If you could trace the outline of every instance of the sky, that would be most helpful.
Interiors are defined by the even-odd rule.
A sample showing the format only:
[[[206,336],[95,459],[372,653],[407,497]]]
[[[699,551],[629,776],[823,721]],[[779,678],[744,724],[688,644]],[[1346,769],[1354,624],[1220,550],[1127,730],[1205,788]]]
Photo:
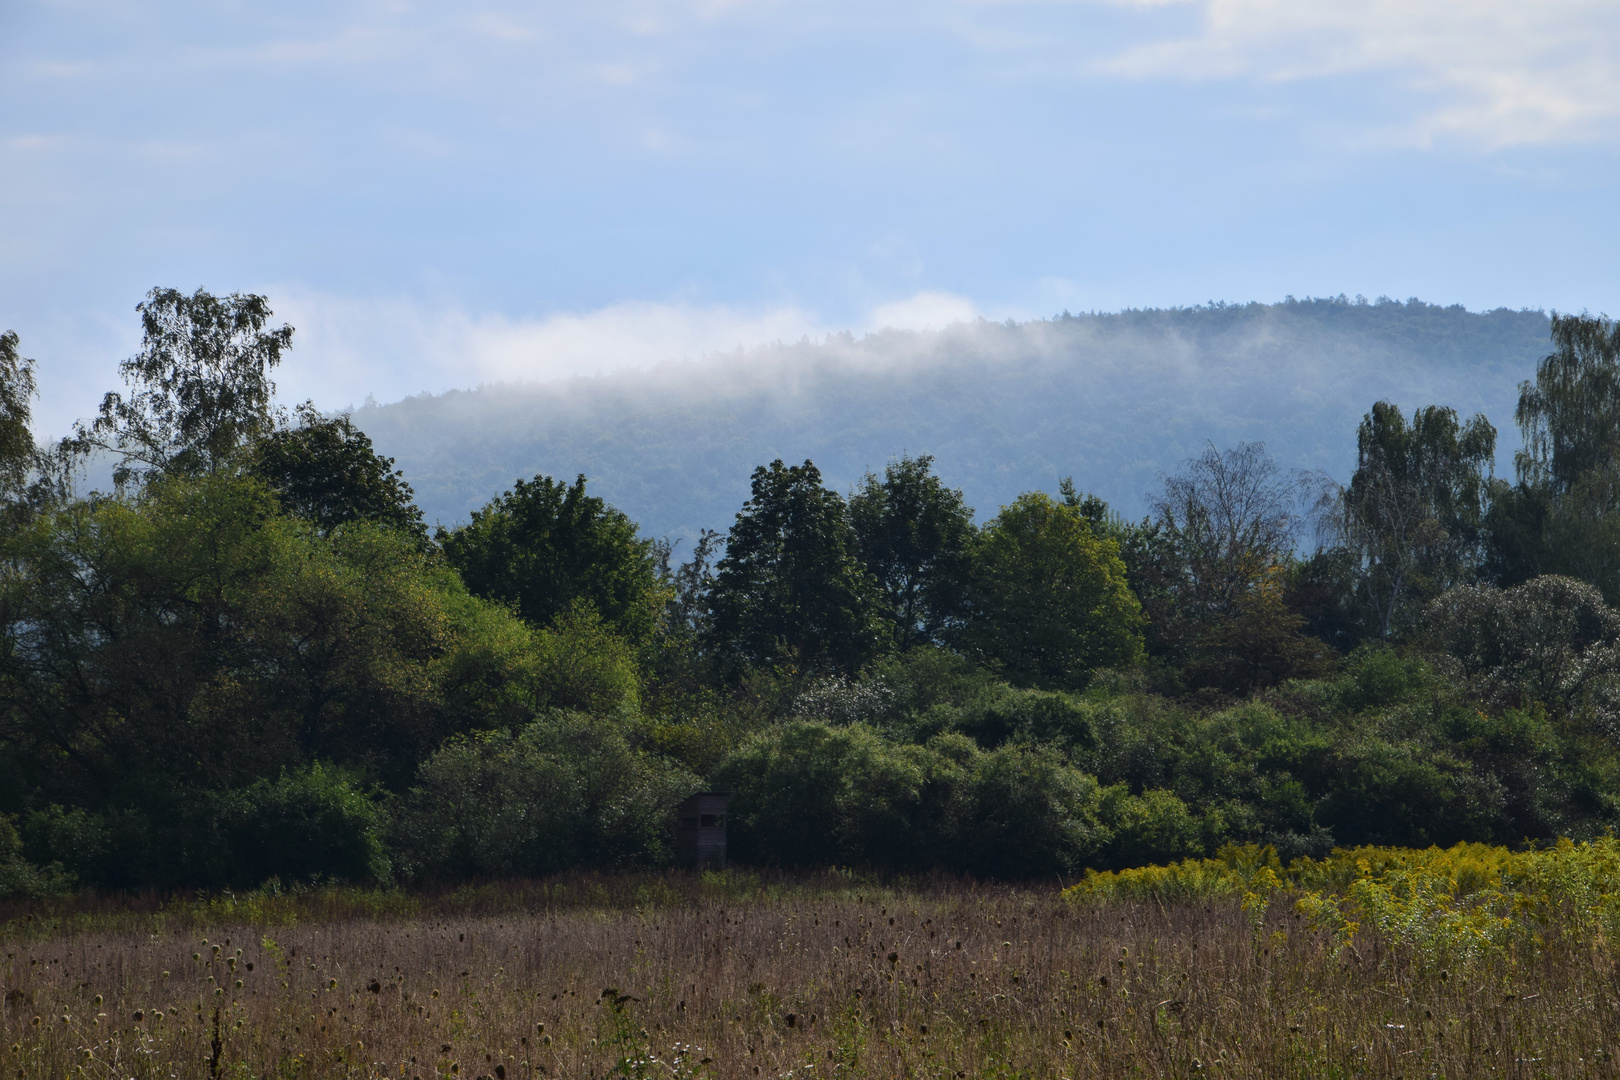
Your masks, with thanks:
[[[590,373],[804,336],[1093,310],[1344,294],[1619,314],[1620,3],[1595,0],[594,0],[587,3],[0,0],[0,320],[40,364],[40,431],[57,435],[93,408],[139,340],[135,305],[153,285],[262,293],[298,333],[279,378],[285,397],[332,408],[496,381]]]

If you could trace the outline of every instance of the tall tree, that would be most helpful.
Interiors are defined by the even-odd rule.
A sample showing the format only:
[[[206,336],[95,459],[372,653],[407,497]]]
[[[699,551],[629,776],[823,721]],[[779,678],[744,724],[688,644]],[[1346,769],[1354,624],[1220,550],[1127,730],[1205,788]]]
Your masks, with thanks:
[[[0,493],[9,499],[19,498],[27,487],[37,464],[37,450],[31,429],[32,403],[37,393],[34,362],[21,356],[18,336],[14,331],[0,332]]]
[[[1435,406],[1415,410],[1409,424],[1398,407],[1383,401],[1376,403],[1358,428],[1358,466],[1349,486],[1340,495],[1336,520],[1340,537],[1359,565],[1360,587],[1376,633],[1385,640],[1409,626],[1427,602],[1450,587],[1476,579],[1483,559],[1483,527],[1497,432],[1482,414],[1461,423],[1453,409]]]
[[[1613,474],[1620,465],[1620,325],[1603,318],[1554,314],[1552,324],[1553,351],[1538,363],[1535,380],[1522,383],[1516,417],[1525,445],[1515,458],[1519,481],[1561,496],[1594,474]]]
[[[1503,584],[1514,584],[1542,574],[1563,574],[1596,584],[1611,603],[1620,600],[1620,325],[1603,318],[1554,314],[1552,325],[1553,351],[1538,363],[1535,379],[1521,384],[1516,420],[1523,436],[1523,448],[1515,457],[1517,483],[1511,488],[1501,484],[1493,491],[1489,522],[1492,575]]]
[[[862,563],[875,580],[884,600],[885,616],[892,625],[895,644],[901,648],[936,641],[962,616],[971,566],[971,548],[975,533],[972,509],[967,506],[960,490],[947,488],[931,470],[932,456],[904,457],[887,465],[881,478],[869,472],[849,501],[849,513]]]
[[[658,583],[655,544],[638,536],[635,522],[600,498],[588,495],[583,474],[570,485],[543,475],[523,481],[475,513],[467,525],[436,534],[446,556],[475,595],[514,604],[524,619],[536,626],[546,626],[581,599],[589,602],[614,630],[634,641],[644,640],[656,624],[665,597]]]
[[[1186,573],[1178,603],[1194,622],[1208,623],[1236,614],[1246,594],[1290,555],[1298,524],[1293,489],[1260,442],[1245,442],[1223,452],[1210,444],[1202,454],[1186,462],[1182,472],[1166,478],[1155,506],[1159,522],[1179,553]]]
[[[753,471],[750,496],[729,531],[725,556],[718,563],[710,595],[710,634],[723,653],[748,662],[791,665],[802,671],[828,666],[852,672],[877,651],[883,635],[878,613],[877,587],[856,556],[856,540],[841,496],[822,485],[820,472],[812,462],[788,468],[780,459]]]
[[[34,513],[66,497],[70,490],[70,469],[61,451],[38,446],[31,431],[33,399],[38,395],[34,361],[21,356],[18,337],[15,332],[0,333],[0,522],[9,529],[19,526]]]
[[[137,308],[143,320],[142,350],[119,368],[131,393],[108,392],[94,421],[78,424],[71,445],[80,452],[108,451],[116,455],[114,482],[120,486],[155,474],[196,475],[218,472],[234,460],[244,447],[275,429],[279,419],[273,403],[275,387],[269,376],[291,344],[292,327],[266,328],[272,313],[265,296],[235,293],[218,298],[201,289],[189,297],[174,289],[154,288]]]
[[[1142,652],[1141,608],[1128,585],[1117,542],[1097,535],[1078,507],[1059,502],[1042,493],[1027,493],[1005,508],[985,527],[978,540],[969,619],[959,638],[970,651],[993,664],[1015,683],[1050,688],[1082,687],[1094,668],[1133,663]]]
[[[394,459],[377,454],[369,437],[345,415],[324,417],[308,402],[298,409],[299,425],[274,431],[259,441],[249,470],[273,488],[286,512],[316,524],[324,533],[353,521],[368,521],[404,532],[425,543],[427,535],[420,509],[414,504],[413,491],[400,472],[393,469]]]

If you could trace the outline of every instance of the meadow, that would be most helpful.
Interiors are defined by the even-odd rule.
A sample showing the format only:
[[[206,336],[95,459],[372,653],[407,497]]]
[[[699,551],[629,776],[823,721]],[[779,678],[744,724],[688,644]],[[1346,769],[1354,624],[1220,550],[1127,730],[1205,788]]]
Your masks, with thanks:
[[[585,875],[465,888],[438,894],[333,889],[189,899],[91,896],[3,908],[3,1075],[26,1078],[373,1077],[417,1078],[808,1077],[1397,1076],[1610,1076],[1620,1036],[1620,986],[1610,950],[1619,844],[1603,840],[1524,854],[1476,845],[1424,852],[1371,848],[1283,866],[1265,848],[1230,849],[1215,859],[1089,877],[1072,887],[987,885],[946,878],[876,881],[841,873],[792,877],[744,873]]]

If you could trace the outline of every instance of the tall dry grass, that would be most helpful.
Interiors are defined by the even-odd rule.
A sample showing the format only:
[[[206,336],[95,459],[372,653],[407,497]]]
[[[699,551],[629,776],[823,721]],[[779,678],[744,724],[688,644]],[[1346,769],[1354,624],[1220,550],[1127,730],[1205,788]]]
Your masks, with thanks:
[[[342,894],[172,905],[119,914],[111,906],[17,914],[4,930],[3,1075],[25,1078],[386,1077],[522,1078],[701,1075],[719,1078],[798,1077],[1404,1076],[1607,1076],[1620,1038],[1620,988],[1606,950],[1550,945],[1537,953],[1488,959],[1461,974],[1432,969],[1364,935],[1344,949],[1280,904],[1257,926],[1237,898],[1167,903],[1125,898],[1075,907],[1047,891],[927,881],[900,888],[820,879],[798,882],[675,875],[582,879],[430,897],[337,901]]]

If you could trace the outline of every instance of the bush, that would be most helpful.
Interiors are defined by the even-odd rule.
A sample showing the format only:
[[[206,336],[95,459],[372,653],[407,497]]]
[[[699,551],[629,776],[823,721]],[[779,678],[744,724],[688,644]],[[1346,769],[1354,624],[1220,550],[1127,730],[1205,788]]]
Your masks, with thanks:
[[[1131,867],[1168,862],[1201,855],[1207,850],[1202,823],[1176,795],[1166,790],[1150,790],[1135,798],[1130,797],[1122,784],[1106,789],[1103,797],[1102,816],[1114,833],[1106,853],[1108,864],[1117,867]]]
[[[385,842],[385,816],[379,804],[361,789],[356,779],[343,771],[317,763],[295,771],[284,771],[276,781],[260,780],[249,787],[217,797],[218,814],[230,860],[223,876],[234,885],[256,885],[276,877],[288,881],[336,881],[384,885],[391,880],[392,870]]]
[[[949,815],[955,769],[952,761],[914,745],[891,744],[866,725],[834,726],[818,721],[795,721],[757,734],[727,760],[717,773],[717,783],[733,790],[728,841],[731,853],[741,861],[796,865],[925,865],[939,850],[936,821],[925,821],[924,804],[945,803],[934,808]]]
[[[539,875],[571,868],[656,864],[667,860],[677,805],[702,783],[684,768],[633,749],[621,721],[556,711],[517,731],[454,738],[425,762],[403,810],[397,834],[399,852],[410,873],[420,878],[449,878],[468,875]]]
[[[1066,765],[1057,753],[1047,748],[1008,746],[976,758],[967,812],[960,817],[960,834],[950,846],[952,866],[978,875],[1011,878],[1047,877],[1076,872],[1094,860],[1111,835],[1099,819],[1100,788],[1094,778]]]
[[[1012,741],[1048,743],[1061,748],[1090,749],[1096,745],[1097,739],[1088,711],[1073,698],[1061,693],[1000,687],[999,692],[987,694],[973,706],[961,711],[956,722],[958,729],[971,736],[984,748],[995,748]]]
[[[40,867],[24,859],[22,839],[10,815],[0,815],[0,899],[29,899],[62,894],[70,891],[74,883],[74,876],[64,871],[59,862]]]
[[[925,745],[890,743],[869,727],[798,721],[756,735],[723,765],[717,780],[733,789],[730,848],[739,860],[795,865],[863,865],[913,869],[937,866],[988,876],[1031,877],[1074,871],[1086,863],[1110,837],[1097,818],[1099,786],[1050,750],[1011,745],[986,754],[961,734],[942,734]]]
[[[77,878],[96,883],[106,868],[105,859],[112,845],[111,829],[105,818],[78,807],[67,809],[60,805],[52,804],[42,811],[31,811],[25,815],[22,833],[24,851],[34,862],[64,864]]]
[[[1350,657],[1348,677],[1343,684],[1344,704],[1354,710],[1389,705],[1404,700],[1425,687],[1431,680],[1427,665],[1420,659],[1402,655],[1385,646],[1363,646]]]
[[[1498,708],[1542,703],[1560,713],[1575,710],[1587,690],[1609,689],[1620,674],[1620,613],[1608,607],[1597,588],[1572,578],[1543,576],[1507,590],[1477,585],[1452,589],[1429,606],[1427,614],[1431,642],[1448,657],[1457,674],[1483,701]],[[1599,727],[1620,725],[1620,714],[1596,717]]]

